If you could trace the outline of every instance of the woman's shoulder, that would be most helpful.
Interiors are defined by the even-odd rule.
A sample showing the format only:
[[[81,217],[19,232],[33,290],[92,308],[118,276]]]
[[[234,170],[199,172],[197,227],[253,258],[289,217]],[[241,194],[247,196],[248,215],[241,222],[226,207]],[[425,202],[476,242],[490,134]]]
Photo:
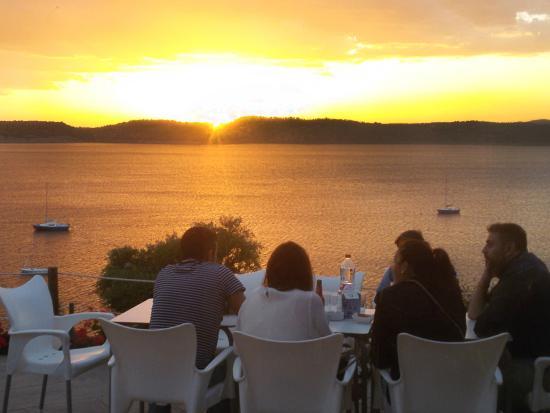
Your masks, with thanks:
[[[381,297],[391,297],[405,295],[409,295],[418,291],[419,291],[419,287],[413,282],[407,281],[409,280],[405,280],[394,284],[384,289],[381,293]]]
[[[270,287],[260,286],[248,292],[247,296],[254,297],[259,297],[268,299],[291,300],[302,300],[311,299],[315,297],[318,297],[317,294],[312,291],[305,291],[296,289],[285,291],[278,290]]]
[[[401,281],[381,291],[377,300],[377,306],[388,306],[407,307],[413,304],[418,304],[424,301],[428,300],[428,298],[419,286],[414,283],[415,282]]]

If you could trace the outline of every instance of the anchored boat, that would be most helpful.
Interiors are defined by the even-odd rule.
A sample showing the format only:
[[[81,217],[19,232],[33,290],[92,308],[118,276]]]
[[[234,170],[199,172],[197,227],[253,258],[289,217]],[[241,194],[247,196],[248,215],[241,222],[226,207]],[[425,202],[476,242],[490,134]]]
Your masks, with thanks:
[[[52,219],[48,219],[48,186],[46,183],[46,190],[45,213],[45,222],[43,223],[33,224],[35,231],[68,231],[70,228],[70,224],[62,223],[57,222],[57,221]]]
[[[441,215],[453,215],[460,214],[460,208],[452,206],[452,204],[448,203],[447,199],[448,193],[448,180],[446,175],[445,180],[445,207],[439,208],[437,210],[438,214]]]

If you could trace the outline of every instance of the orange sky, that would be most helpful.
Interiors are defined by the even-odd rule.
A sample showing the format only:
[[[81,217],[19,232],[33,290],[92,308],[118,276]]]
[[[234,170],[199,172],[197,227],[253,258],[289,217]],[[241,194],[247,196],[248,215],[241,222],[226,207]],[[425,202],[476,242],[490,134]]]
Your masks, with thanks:
[[[62,120],[74,125],[98,125],[138,118],[157,118],[222,123],[244,115],[331,117],[384,122],[414,122],[476,119],[506,121],[550,118],[550,2],[546,0],[438,0],[360,0],[253,1],[249,0],[192,1],[137,1],[29,0],[22,2],[0,0],[0,120]]]

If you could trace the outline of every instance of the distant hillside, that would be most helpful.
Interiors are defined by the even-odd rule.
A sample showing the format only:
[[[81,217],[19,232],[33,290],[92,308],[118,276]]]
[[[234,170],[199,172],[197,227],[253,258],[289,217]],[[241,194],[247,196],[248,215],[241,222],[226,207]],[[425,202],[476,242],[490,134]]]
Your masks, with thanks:
[[[118,124],[92,128],[73,127],[61,122],[17,121],[0,121],[0,142],[31,143],[86,142],[109,143],[151,143],[174,144],[208,144],[212,131],[212,125],[205,123],[189,123],[159,120],[138,120]]]
[[[238,119],[214,134],[220,143],[277,143],[326,144],[467,144],[528,145],[550,145],[550,121],[544,121],[505,123],[481,122],[477,121],[411,124],[394,124],[364,123],[346,120],[319,119],[314,120],[249,117]]]
[[[295,118],[274,118],[244,117],[216,129],[206,123],[191,123],[157,120],[140,120],[93,128],[73,127],[62,122],[12,121],[0,121],[0,143],[37,143],[78,142],[172,144],[206,144],[210,142],[225,144],[269,143],[288,144],[457,144],[488,145],[550,145],[550,120],[541,119],[528,122],[500,123],[474,121],[426,123],[422,124],[393,124],[367,123],[345,120],[323,119],[306,120]]]

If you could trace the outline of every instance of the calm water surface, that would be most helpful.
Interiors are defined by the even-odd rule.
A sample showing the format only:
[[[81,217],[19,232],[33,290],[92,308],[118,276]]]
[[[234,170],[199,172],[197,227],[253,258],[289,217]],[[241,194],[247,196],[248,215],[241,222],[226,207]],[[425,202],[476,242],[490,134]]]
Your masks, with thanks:
[[[263,264],[276,245],[287,240],[295,240],[309,250],[315,272],[334,275],[344,253],[350,252],[359,269],[367,271],[365,288],[374,287],[394,252],[393,240],[403,229],[420,228],[432,245],[446,248],[455,262],[465,288],[471,288],[483,265],[480,252],[486,236],[486,225],[495,221],[516,221],[528,230],[530,249],[546,261],[550,261],[550,161],[550,148],[469,146],[379,145],[257,145],[201,146],[79,144],[1,144],[0,149],[0,272],[18,272],[23,263],[38,266],[58,266],[62,272],[99,275],[110,248],[125,245],[143,246],[174,232],[180,233],[195,221],[215,220],[222,215],[240,215],[263,245]],[[75,301],[81,306],[99,306],[90,279],[64,277],[61,289],[63,302]],[[45,183],[49,185],[49,216],[72,224],[72,230],[65,234],[34,233],[31,224],[44,219]],[[461,216],[439,217],[435,210],[444,204],[444,177],[448,176],[449,200],[462,209]],[[12,277],[1,277],[1,286],[22,282]]]

